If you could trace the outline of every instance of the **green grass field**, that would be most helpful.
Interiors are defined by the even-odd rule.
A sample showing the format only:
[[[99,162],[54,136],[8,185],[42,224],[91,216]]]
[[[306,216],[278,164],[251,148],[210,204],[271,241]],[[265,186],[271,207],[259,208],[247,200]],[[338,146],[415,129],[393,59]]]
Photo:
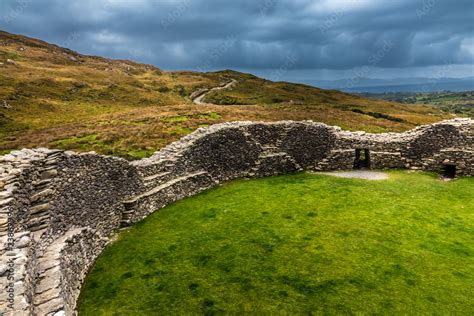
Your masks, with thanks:
[[[157,212],[120,235],[118,240],[106,248],[88,276],[80,298],[79,315],[149,315],[234,314],[239,313],[262,314],[402,314],[473,315],[474,308],[474,178],[464,178],[448,182],[440,181],[434,174],[393,171],[389,180],[377,181],[338,178],[306,173],[253,180],[235,181],[173,204]]]

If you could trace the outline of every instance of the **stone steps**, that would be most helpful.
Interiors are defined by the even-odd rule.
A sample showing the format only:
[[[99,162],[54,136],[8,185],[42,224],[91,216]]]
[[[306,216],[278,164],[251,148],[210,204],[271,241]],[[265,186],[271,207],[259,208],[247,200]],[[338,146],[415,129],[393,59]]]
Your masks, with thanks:
[[[154,176],[161,173],[168,172],[176,165],[177,161],[177,159],[181,156],[177,155],[176,157],[165,159],[161,159],[151,164],[144,165],[136,164],[137,170],[139,175],[143,178],[153,177]]]
[[[199,172],[193,173],[188,175],[175,178],[174,179],[167,182],[156,187],[149,191],[142,194],[131,200],[132,203],[144,197],[148,197],[154,195],[159,192],[166,188],[170,187],[177,183],[185,181],[191,178],[197,177],[198,176],[207,174],[207,172],[202,171],[204,172]]]
[[[67,232],[67,233],[54,241],[54,243],[48,246],[37,260],[36,273],[37,271],[37,282],[35,288],[33,303],[34,305],[34,315],[60,315],[64,313],[65,305],[65,301],[62,295],[62,287],[61,281],[63,278],[61,268],[61,251],[66,245],[66,241],[73,236],[81,233],[84,228],[77,228]]]
[[[255,162],[255,166],[248,172],[248,177],[267,176],[280,174],[286,172],[290,172],[297,171],[301,170],[301,168],[292,157],[285,152],[263,152],[259,157],[259,159]]]
[[[123,202],[124,210],[122,213],[121,227],[125,227],[172,202],[204,190],[215,185],[215,182],[209,174],[204,171],[200,171],[174,178],[153,188],[148,191],[137,196],[130,200]]]
[[[259,157],[259,159],[265,159],[270,158],[283,157],[288,158],[290,157],[287,153],[283,152],[271,152],[269,153],[262,153]],[[261,160],[256,161],[259,163],[261,163]]]
[[[169,179],[172,174],[171,172],[167,171],[168,172],[164,172],[158,173],[154,175],[143,178],[144,187],[147,189],[151,189],[164,183],[169,180]]]
[[[51,196],[54,192],[52,188],[53,180],[57,175],[58,173],[56,165],[50,165],[47,166],[40,169],[40,180],[32,182],[32,191],[29,199],[31,204],[28,210],[29,219],[27,223],[28,229],[33,232],[40,232],[48,227],[50,223],[50,210],[51,206],[49,202]],[[55,154],[54,159],[57,154]]]

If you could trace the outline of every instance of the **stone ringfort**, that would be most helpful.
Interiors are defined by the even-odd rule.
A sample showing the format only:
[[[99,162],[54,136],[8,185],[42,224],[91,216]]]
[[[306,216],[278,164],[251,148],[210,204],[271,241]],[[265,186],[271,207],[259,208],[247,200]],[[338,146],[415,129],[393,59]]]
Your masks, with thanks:
[[[129,226],[170,203],[213,187],[224,181],[240,178],[268,176],[300,171],[317,171],[344,170],[356,168],[425,170],[437,172],[449,177],[474,175],[474,121],[470,119],[454,119],[420,127],[404,133],[374,134],[344,131],[339,128],[309,121],[301,122],[285,121],[272,123],[252,122],[225,123],[198,130],[161,150],[149,158],[131,162],[118,158],[88,153],[83,154],[40,148],[15,151],[0,158],[0,237],[2,241],[0,249],[1,260],[0,269],[0,312],[15,315],[74,315],[81,286],[90,267],[121,227]]]

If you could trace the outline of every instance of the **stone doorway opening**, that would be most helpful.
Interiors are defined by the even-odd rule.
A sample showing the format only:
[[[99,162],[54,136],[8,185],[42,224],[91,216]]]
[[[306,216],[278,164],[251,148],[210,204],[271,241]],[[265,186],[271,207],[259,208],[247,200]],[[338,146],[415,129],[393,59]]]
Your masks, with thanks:
[[[444,167],[444,172],[443,176],[446,178],[450,179],[454,179],[456,176],[456,165],[450,164],[445,164]]]
[[[370,169],[370,153],[369,149],[355,149],[355,156],[353,168],[356,169]]]

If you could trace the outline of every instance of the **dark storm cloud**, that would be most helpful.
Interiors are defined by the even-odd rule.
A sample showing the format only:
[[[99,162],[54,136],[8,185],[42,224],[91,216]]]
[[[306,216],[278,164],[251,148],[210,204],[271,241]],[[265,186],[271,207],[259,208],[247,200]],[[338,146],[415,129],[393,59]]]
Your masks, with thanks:
[[[404,0],[390,1],[368,0],[260,0],[223,1],[219,0],[147,0],[110,0],[64,1],[2,0],[1,5],[0,28],[8,31],[41,38],[85,53],[132,59],[154,64],[165,69],[216,69],[223,68],[246,69],[280,69],[286,65],[296,70],[326,69],[343,70],[366,66],[386,68],[424,67],[451,64],[472,64],[474,57],[474,0]]]

